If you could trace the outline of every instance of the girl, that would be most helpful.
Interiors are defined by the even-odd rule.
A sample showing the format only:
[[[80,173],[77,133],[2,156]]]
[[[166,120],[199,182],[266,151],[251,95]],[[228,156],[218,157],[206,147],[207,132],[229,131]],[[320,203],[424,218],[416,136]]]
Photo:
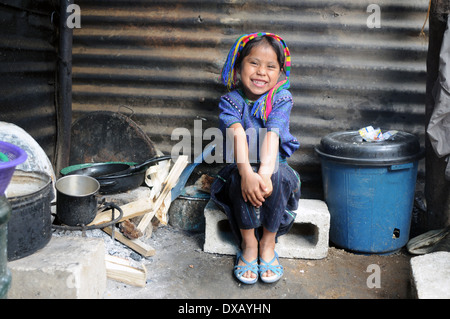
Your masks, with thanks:
[[[294,220],[300,194],[300,177],[286,162],[286,158],[299,148],[299,142],[289,133],[289,118],[292,105],[292,97],[289,91],[290,57],[289,49],[282,38],[272,33],[254,33],[241,36],[232,47],[222,71],[222,81],[231,92],[221,97],[219,105],[221,112],[219,118],[221,128],[227,137],[226,144],[234,146],[226,151],[226,158],[233,154],[234,163],[226,166],[219,173],[211,188],[211,198],[226,212],[233,232],[242,250],[237,255],[234,274],[242,283],[253,284],[260,278],[264,282],[274,282],[280,279],[283,273],[275,248],[276,238],[289,230]],[[278,81],[283,72],[286,79]]]

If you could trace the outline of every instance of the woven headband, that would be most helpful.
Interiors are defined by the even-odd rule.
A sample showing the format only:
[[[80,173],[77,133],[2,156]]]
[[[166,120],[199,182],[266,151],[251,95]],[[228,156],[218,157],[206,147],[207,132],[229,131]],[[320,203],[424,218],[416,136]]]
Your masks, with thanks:
[[[289,50],[284,40],[276,34],[270,33],[260,32],[258,33],[245,34],[238,38],[230,50],[222,70],[221,78],[222,82],[230,91],[236,87],[237,83],[237,71],[235,67],[235,63],[245,45],[254,38],[265,36],[269,36],[277,40],[283,48],[285,58],[285,62],[283,68],[285,71],[286,76],[285,80],[278,82],[264,97],[263,101],[257,104],[253,113],[256,116],[266,120],[272,109],[273,97],[277,92],[283,89],[288,89],[290,86],[289,79],[291,67],[291,59]]]

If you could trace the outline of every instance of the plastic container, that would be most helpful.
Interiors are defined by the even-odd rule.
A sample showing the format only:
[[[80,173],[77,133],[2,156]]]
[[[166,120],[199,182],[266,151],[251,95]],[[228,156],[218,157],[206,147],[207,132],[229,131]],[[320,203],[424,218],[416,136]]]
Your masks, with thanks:
[[[389,254],[397,251],[405,245],[409,239],[412,211],[417,174],[418,162],[424,155],[424,151],[420,146],[418,139],[414,135],[404,132],[399,132],[386,141],[370,142],[364,141],[357,131],[332,133],[324,137],[316,151],[321,159],[324,196],[330,212],[330,241],[339,247],[360,253],[372,254]]]
[[[0,195],[0,299],[6,298],[7,293],[9,289],[11,282],[11,274],[7,266],[7,224],[11,214],[11,207],[8,201],[4,195]]]
[[[27,158],[27,153],[20,148],[12,144],[6,142],[0,141],[0,152],[2,155],[0,162],[0,195],[4,195],[4,193],[11,179],[17,165],[22,164]]]
[[[4,194],[14,173],[16,166],[24,162],[27,158],[27,153],[20,148],[12,144],[6,142],[0,141],[0,154],[1,152],[0,161],[0,300],[7,296],[6,295],[10,285],[11,275],[7,267],[7,223],[11,215],[11,207]]]

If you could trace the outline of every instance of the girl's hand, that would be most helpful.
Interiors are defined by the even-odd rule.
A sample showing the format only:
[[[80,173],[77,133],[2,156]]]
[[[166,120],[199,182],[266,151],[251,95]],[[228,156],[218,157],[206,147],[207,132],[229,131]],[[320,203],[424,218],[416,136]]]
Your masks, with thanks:
[[[269,197],[272,193],[273,189],[272,181],[271,180],[271,176],[269,175],[264,175],[259,173],[263,181],[266,186],[266,190],[263,194],[264,199],[265,198]]]
[[[273,131],[268,131],[263,141],[261,148],[261,163],[258,172],[266,186],[266,189],[263,195],[265,199],[272,194],[273,188],[271,177],[274,171],[277,161],[278,152],[279,146],[279,138],[277,133]]]
[[[268,189],[261,176],[251,170],[241,175],[241,189],[243,198],[246,202],[250,201],[251,204],[256,207],[260,207],[263,203],[265,199]]]

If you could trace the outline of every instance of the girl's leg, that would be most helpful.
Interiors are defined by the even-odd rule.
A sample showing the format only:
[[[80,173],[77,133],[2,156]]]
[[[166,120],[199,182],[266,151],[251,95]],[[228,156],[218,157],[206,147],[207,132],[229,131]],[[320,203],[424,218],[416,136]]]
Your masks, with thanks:
[[[294,216],[286,213],[286,208],[291,209],[295,207],[300,195],[300,180],[291,168],[286,164],[280,163],[278,170],[272,174],[272,181],[273,189],[272,194],[268,197],[263,205],[260,209],[263,228],[263,233],[260,239],[259,246],[259,255],[261,259],[267,262],[271,261],[275,256],[275,252],[276,236],[279,232],[282,226],[286,229],[293,221]],[[269,277],[276,274],[269,270],[260,275],[263,277]],[[275,266],[279,264],[276,258],[271,265]]]
[[[241,245],[243,257],[246,260],[250,262],[258,258],[258,242],[255,236],[254,229],[240,229],[241,234],[242,236],[242,240]],[[256,274],[248,270],[242,277],[249,278],[256,278]],[[238,263],[238,265],[246,265],[241,259]]]
[[[269,231],[265,228],[263,228],[263,233],[262,237],[259,242],[259,257],[266,261],[269,261],[273,259],[275,255],[275,248],[276,240],[275,242],[276,232],[271,232]],[[274,275],[273,271],[268,270],[261,275],[263,277],[269,277]],[[274,265],[278,265],[278,263],[276,259],[273,264]]]
[[[271,232],[264,228],[262,237],[258,243],[258,241],[255,236],[254,229],[241,229],[242,240],[241,245],[243,256],[247,261],[252,261],[258,258],[258,250],[259,252],[259,257],[266,261],[269,261],[273,259],[275,255],[275,248],[276,240],[275,242],[276,232]],[[256,274],[250,271],[248,271],[242,276],[248,278],[256,278]],[[262,274],[263,277],[269,277],[275,274],[269,270]],[[245,265],[244,261],[239,261],[238,264],[241,265]],[[273,265],[278,265],[278,263],[275,259]]]

